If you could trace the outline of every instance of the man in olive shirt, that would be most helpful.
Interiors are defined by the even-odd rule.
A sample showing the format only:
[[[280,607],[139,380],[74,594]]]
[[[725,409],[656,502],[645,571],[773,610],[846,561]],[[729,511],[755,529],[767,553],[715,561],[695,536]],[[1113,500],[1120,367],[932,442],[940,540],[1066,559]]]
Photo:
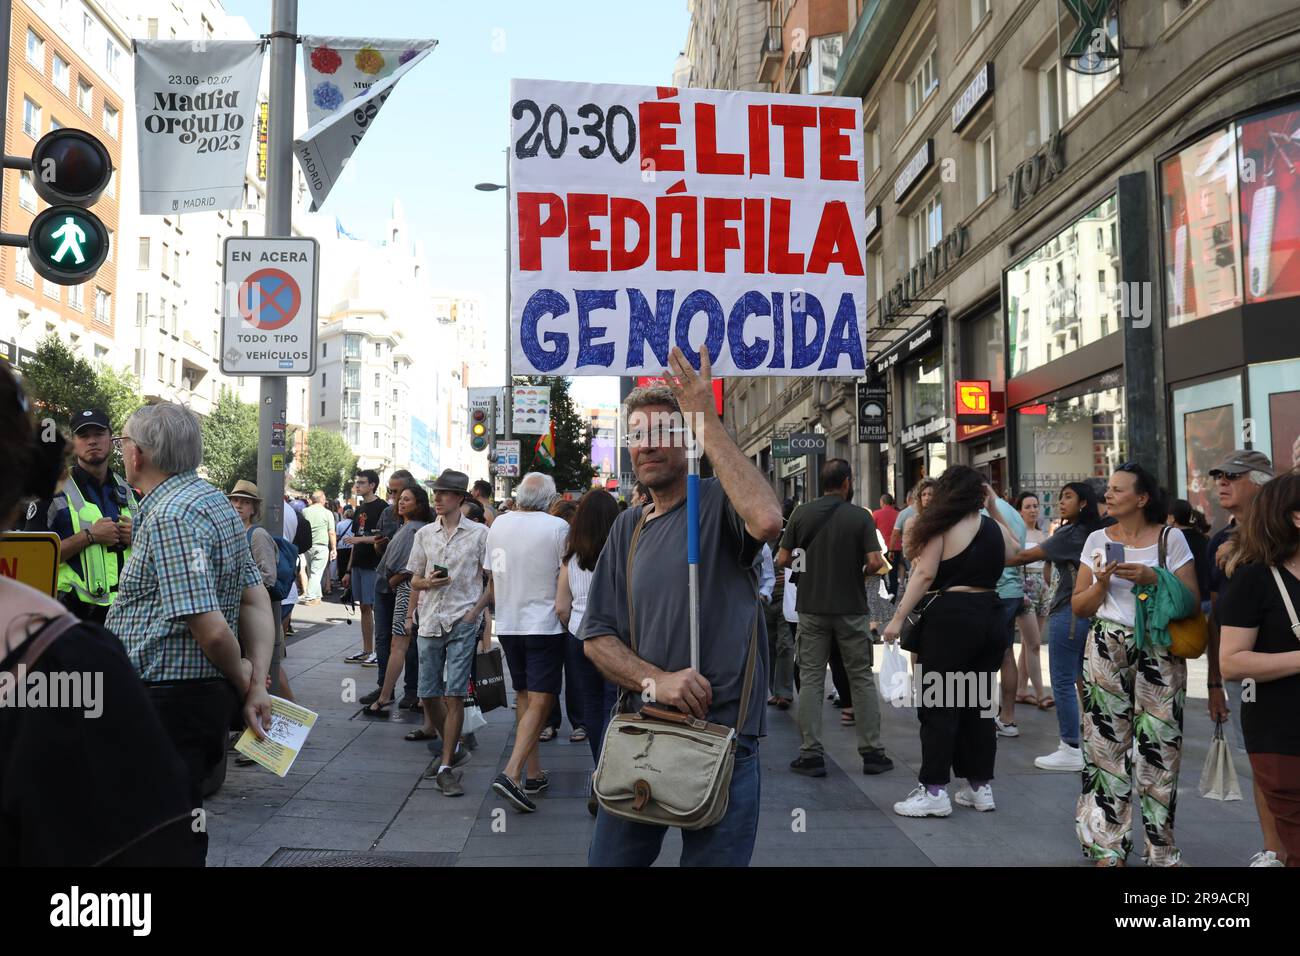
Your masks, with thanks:
[[[800,677],[797,712],[802,741],[799,755],[790,765],[795,772],[818,777],[826,775],[821,733],[826,669],[833,640],[837,642],[852,691],[856,732],[865,774],[878,774],[894,768],[880,743],[880,713],[873,675],[866,578],[883,566],[875,523],[869,511],[852,504],[853,484],[849,463],[842,459],[828,459],[819,474],[824,495],[798,508],[790,517],[775,564],[798,571],[796,608],[799,615],[797,661]]]

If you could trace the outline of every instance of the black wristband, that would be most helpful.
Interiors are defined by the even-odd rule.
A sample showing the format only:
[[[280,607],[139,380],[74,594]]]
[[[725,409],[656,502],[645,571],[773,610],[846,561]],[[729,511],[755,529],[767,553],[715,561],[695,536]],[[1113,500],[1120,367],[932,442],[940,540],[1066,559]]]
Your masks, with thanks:
[[[1207,682],[1207,689],[1223,689],[1223,683],[1219,682]]]

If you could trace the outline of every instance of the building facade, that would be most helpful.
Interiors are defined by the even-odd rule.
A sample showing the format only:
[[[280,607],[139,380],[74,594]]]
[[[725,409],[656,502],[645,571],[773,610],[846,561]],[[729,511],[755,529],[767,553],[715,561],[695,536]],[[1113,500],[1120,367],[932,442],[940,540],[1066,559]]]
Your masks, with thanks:
[[[119,8],[92,0],[21,0],[13,4],[7,83],[7,120],[4,136],[6,154],[28,156],[41,136],[61,127],[83,129],[101,139],[117,171],[124,156],[125,105],[131,98],[130,40]],[[21,367],[46,335],[56,334],[86,359],[108,360],[120,327],[118,281],[122,246],[119,219],[122,186],[117,172],[93,210],[110,232],[110,254],[93,279],[79,285],[63,286],[43,280],[32,268],[25,248],[0,248],[0,286],[4,289],[0,312],[0,355]],[[49,205],[36,194],[31,171],[4,170],[3,201],[0,205],[0,231],[26,234],[34,217]]]
[[[1067,54],[1080,26],[1057,0],[937,0],[916,4],[885,2],[857,21],[846,45],[836,91],[863,98],[867,163],[868,384],[888,397],[890,442],[857,449],[871,489],[901,492],[955,462],[978,466],[1002,491],[1038,490],[1049,510],[1063,481],[1103,477],[1130,458],[1144,462],[1174,492],[1221,520],[1206,474],[1233,447],[1256,447],[1289,466],[1300,428],[1300,327],[1288,317],[1288,298],[1300,293],[1296,240],[1300,238],[1300,168],[1292,136],[1300,126],[1300,9],[1281,0],[1242,5],[1213,0],[1113,4],[1106,21],[1108,39],[1077,60]]]

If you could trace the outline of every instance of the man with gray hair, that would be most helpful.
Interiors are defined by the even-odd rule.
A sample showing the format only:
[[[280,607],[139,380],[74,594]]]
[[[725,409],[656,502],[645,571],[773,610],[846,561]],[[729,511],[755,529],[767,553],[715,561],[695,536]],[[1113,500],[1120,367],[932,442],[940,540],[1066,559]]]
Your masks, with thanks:
[[[495,604],[495,632],[500,641],[517,697],[516,735],[511,756],[493,784],[493,790],[522,812],[533,812],[538,808],[529,796],[540,792],[549,785],[536,753],[540,733],[561,691],[567,634],[555,611],[557,583],[569,529],[567,522],[545,512],[557,492],[552,476],[532,471],[523,478],[516,490],[516,509],[499,514],[488,531],[483,562],[484,571],[489,572],[489,601]]]
[[[127,481],[142,494],[133,534],[133,551],[122,570],[117,597],[105,626],[119,637],[188,771],[195,808],[201,807],[203,782],[225,757],[227,732],[237,699],[242,701],[243,719],[260,739],[271,726],[271,705],[266,686],[275,634],[273,611],[239,519],[222,493],[195,473],[202,460],[202,439],[198,418],[182,405],[163,403],[143,407],[131,416],[114,443],[122,455]]]

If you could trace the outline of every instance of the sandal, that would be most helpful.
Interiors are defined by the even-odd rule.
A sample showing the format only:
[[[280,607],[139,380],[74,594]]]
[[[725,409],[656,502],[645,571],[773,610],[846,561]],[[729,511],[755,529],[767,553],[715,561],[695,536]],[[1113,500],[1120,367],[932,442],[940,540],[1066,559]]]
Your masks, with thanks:
[[[790,699],[782,697],[776,698],[776,705],[779,710],[788,710],[792,703]]]
[[[774,696],[767,698],[766,704],[769,706],[775,706],[779,704],[780,698]]]
[[[854,715],[851,709],[846,708],[841,711],[840,718],[841,725],[848,726],[854,725],[855,721]]]
[[[388,709],[393,703],[393,699],[386,702],[377,701],[361,711],[363,715],[373,719],[389,719]]]
[[[1049,696],[1038,701],[1037,705],[1040,710],[1049,710],[1055,706],[1054,698]]]
[[[587,740],[587,733],[585,729],[581,727],[577,727],[569,737],[569,741],[573,743],[579,743]]]
[[[1023,693],[1018,693],[1015,698],[1016,704],[1023,703],[1035,706],[1040,706],[1039,699],[1032,693],[1027,692]]]
[[[421,727],[404,735],[404,740],[413,742],[431,740],[437,739],[438,733],[435,731],[431,733],[427,732]]]
[[[553,740],[557,734],[553,727],[547,726],[540,733],[538,738],[540,742],[547,742]]]

